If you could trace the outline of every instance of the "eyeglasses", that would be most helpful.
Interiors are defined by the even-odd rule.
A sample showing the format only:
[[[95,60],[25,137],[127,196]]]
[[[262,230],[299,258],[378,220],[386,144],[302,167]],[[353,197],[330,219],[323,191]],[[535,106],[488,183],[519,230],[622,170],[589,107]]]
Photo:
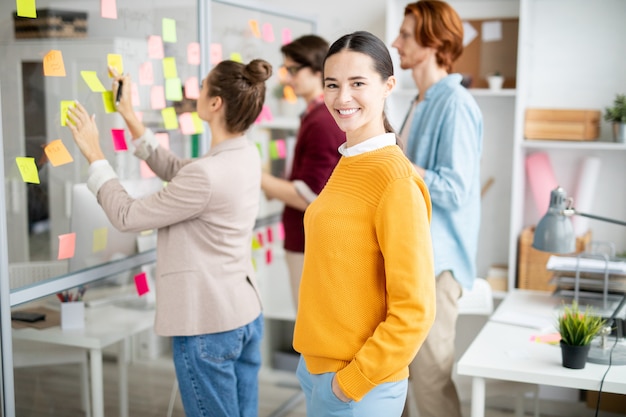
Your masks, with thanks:
[[[308,66],[306,65],[301,65],[299,66],[283,66],[289,74],[290,76],[294,76],[302,69]]]

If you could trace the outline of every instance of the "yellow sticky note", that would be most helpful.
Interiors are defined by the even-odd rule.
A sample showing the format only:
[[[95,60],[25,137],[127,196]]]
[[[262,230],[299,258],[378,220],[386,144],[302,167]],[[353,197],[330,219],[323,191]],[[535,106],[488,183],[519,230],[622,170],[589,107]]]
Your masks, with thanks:
[[[67,111],[69,107],[73,108],[76,106],[75,101],[71,100],[62,100],[60,104],[60,114],[61,126],[66,126],[67,124]]]
[[[98,77],[96,71],[81,71],[80,73],[83,79],[91,90],[91,91],[96,92],[102,92],[106,91],[106,89],[101,82]]]
[[[173,130],[178,129],[179,126],[176,113],[174,107],[169,107],[162,110],[161,111],[165,129],[169,130]]]
[[[44,76],[55,76],[62,77],[66,76],[62,52],[58,50],[50,50],[44,57],[43,61],[44,71]]]
[[[17,12],[17,16],[21,17],[32,18],[37,18],[36,7],[36,0],[16,0]]]
[[[44,151],[49,160],[54,167],[62,165],[69,163],[73,161],[73,159],[71,155],[60,139],[56,139],[51,142],[45,146]]]
[[[230,60],[241,63],[243,63],[243,60],[241,54],[237,52],[234,52],[230,54]]]
[[[260,38],[261,37],[261,33],[259,27],[258,21],[254,19],[250,19],[249,22],[249,26],[253,34],[256,38]]]
[[[176,59],[173,57],[167,57],[162,60],[162,62],[163,74],[164,78],[168,79],[171,78],[178,78],[176,62]]]
[[[165,95],[167,100],[174,101],[181,101],[183,97],[182,90],[182,84],[180,78],[170,78],[165,80]]]
[[[257,236],[253,236],[252,241],[252,248],[253,250],[260,249],[262,247],[260,243],[256,237]]]
[[[76,233],[68,233],[70,234],[59,235],[58,237],[59,241],[58,260],[67,259],[73,257],[75,252],[75,247]]]
[[[33,157],[16,157],[16,162],[21,175],[24,182],[37,184],[41,184],[40,183],[37,166]]]
[[[162,18],[162,36],[163,42],[173,43],[177,42],[176,25],[176,20],[168,18]]]
[[[113,92],[111,91],[106,91],[102,93],[102,98],[106,114],[107,113],[112,113],[116,112],[116,109],[114,101]]]
[[[96,253],[105,249],[107,245],[108,234],[108,230],[105,226],[94,230],[93,232],[92,249],[92,253]]]
[[[122,56],[118,54],[107,54],[107,65],[116,69],[117,73],[121,75],[124,71],[123,62]],[[109,70],[109,77],[113,77],[113,75]]]
[[[197,134],[198,133],[203,133],[204,131],[204,127],[203,122],[200,118],[197,112],[193,112],[191,113],[192,119]]]

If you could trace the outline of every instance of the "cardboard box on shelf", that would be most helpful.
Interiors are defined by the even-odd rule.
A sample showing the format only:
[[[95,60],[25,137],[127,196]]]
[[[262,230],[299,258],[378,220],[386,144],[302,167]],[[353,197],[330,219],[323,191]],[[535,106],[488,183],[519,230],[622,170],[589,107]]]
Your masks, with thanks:
[[[599,110],[577,110],[555,109],[546,109],[528,108],[526,112],[524,131],[524,137],[527,139],[544,140],[569,140],[586,141],[595,140],[599,137],[601,113]]]

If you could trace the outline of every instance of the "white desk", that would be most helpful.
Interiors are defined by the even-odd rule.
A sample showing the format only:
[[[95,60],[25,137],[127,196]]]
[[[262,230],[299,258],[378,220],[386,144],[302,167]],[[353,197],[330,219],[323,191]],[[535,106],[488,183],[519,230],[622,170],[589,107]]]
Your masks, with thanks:
[[[102,354],[103,349],[120,342],[118,362],[119,374],[120,417],[128,417],[128,389],[127,366],[130,337],[153,327],[155,310],[141,310],[119,307],[110,304],[99,307],[85,308],[86,328],[79,330],[62,330],[59,325],[42,330],[31,328],[13,329],[13,339],[37,341],[67,346],[73,346],[88,349],[90,360],[90,378],[92,397],[92,417],[104,417],[103,371]]]
[[[602,378],[607,369],[607,365],[587,363],[585,368],[580,371],[562,367],[560,347],[549,344],[530,342],[531,336],[541,334],[540,330],[516,325],[499,323],[492,319],[498,314],[526,314],[532,319],[539,317],[556,322],[556,309],[562,302],[548,293],[525,290],[515,290],[509,293],[459,361],[457,367],[458,374],[472,377],[472,390],[471,417],[484,417],[485,405],[485,378],[549,385],[569,388],[599,391]],[[601,392],[608,392],[626,394],[626,366],[612,366],[605,378]]]

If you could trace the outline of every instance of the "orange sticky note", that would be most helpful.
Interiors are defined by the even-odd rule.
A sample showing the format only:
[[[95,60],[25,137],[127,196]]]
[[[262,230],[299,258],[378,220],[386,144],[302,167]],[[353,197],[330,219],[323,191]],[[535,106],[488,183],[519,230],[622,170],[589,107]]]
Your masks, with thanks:
[[[119,54],[107,54],[107,63],[109,67],[115,68],[118,74],[123,74],[124,69],[122,56]],[[113,77],[113,75],[109,70],[109,77]]]
[[[189,77],[185,82],[184,89],[185,93],[185,97],[188,99],[198,99],[199,97],[200,92],[198,78],[196,77]]]
[[[54,167],[62,165],[69,163],[73,161],[73,159],[71,155],[60,139],[56,139],[51,142],[45,146],[44,151],[49,160]]]
[[[162,18],[162,36],[163,42],[172,43],[177,43],[176,26],[176,20],[168,18]]]
[[[223,58],[222,45],[218,43],[211,43],[210,48],[210,64],[212,65],[216,65],[223,60]]]
[[[197,42],[192,42],[188,44],[187,49],[187,60],[190,65],[200,65],[200,44]]]
[[[149,58],[154,59],[163,59],[164,55],[163,39],[159,36],[153,35],[154,36],[149,36],[148,41],[148,54]]]
[[[43,61],[44,71],[44,76],[54,76],[63,77],[67,75],[65,70],[64,63],[61,51],[57,50],[50,50],[44,57]]]
[[[275,38],[274,37],[274,33],[272,25],[269,23],[264,23],[262,27],[262,32],[263,40],[264,40],[269,43],[274,42]]]
[[[173,130],[178,129],[179,126],[175,110],[172,106],[167,108],[161,110],[161,111],[165,129],[169,130]]]
[[[147,280],[147,276],[145,272],[143,272],[138,274],[134,277],[135,285],[137,292],[138,295],[141,296],[149,292],[149,288]]]
[[[16,162],[21,175],[23,181],[29,183],[40,184],[37,166],[33,157],[16,157]]]
[[[93,230],[92,249],[92,253],[96,253],[105,249],[107,245],[108,235],[108,228],[104,227]]]
[[[289,102],[290,103],[296,103],[297,101],[297,97],[294,90],[290,85],[285,85],[283,91],[285,100]]]
[[[73,258],[75,251],[75,247],[76,233],[70,233],[68,234],[58,235],[59,242],[58,259],[59,260]]]
[[[36,4],[35,0],[16,0],[17,12],[17,16],[21,17],[32,18],[37,18],[36,8]]]
[[[71,100],[62,100],[60,104],[60,116],[61,126],[66,126],[67,124],[67,111],[69,107],[74,108],[76,105],[75,101]]]
[[[101,17],[105,18],[116,19],[117,19],[117,11],[116,0],[101,0]]]
[[[154,79],[153,66],[151,61],[148,61],[141,64],[139,68],[139,85],[150,85],[154,84]]]
[[[248,23],[253,35],[257,38],[259,38],[261,37],[261,33],[260,33],[258,21],[254,19],[250,19]]]
[[[166,105],[164,91],[164,87],[156,85],[157,86],[152,86],[151,91],[151,109],[163,109]]]

